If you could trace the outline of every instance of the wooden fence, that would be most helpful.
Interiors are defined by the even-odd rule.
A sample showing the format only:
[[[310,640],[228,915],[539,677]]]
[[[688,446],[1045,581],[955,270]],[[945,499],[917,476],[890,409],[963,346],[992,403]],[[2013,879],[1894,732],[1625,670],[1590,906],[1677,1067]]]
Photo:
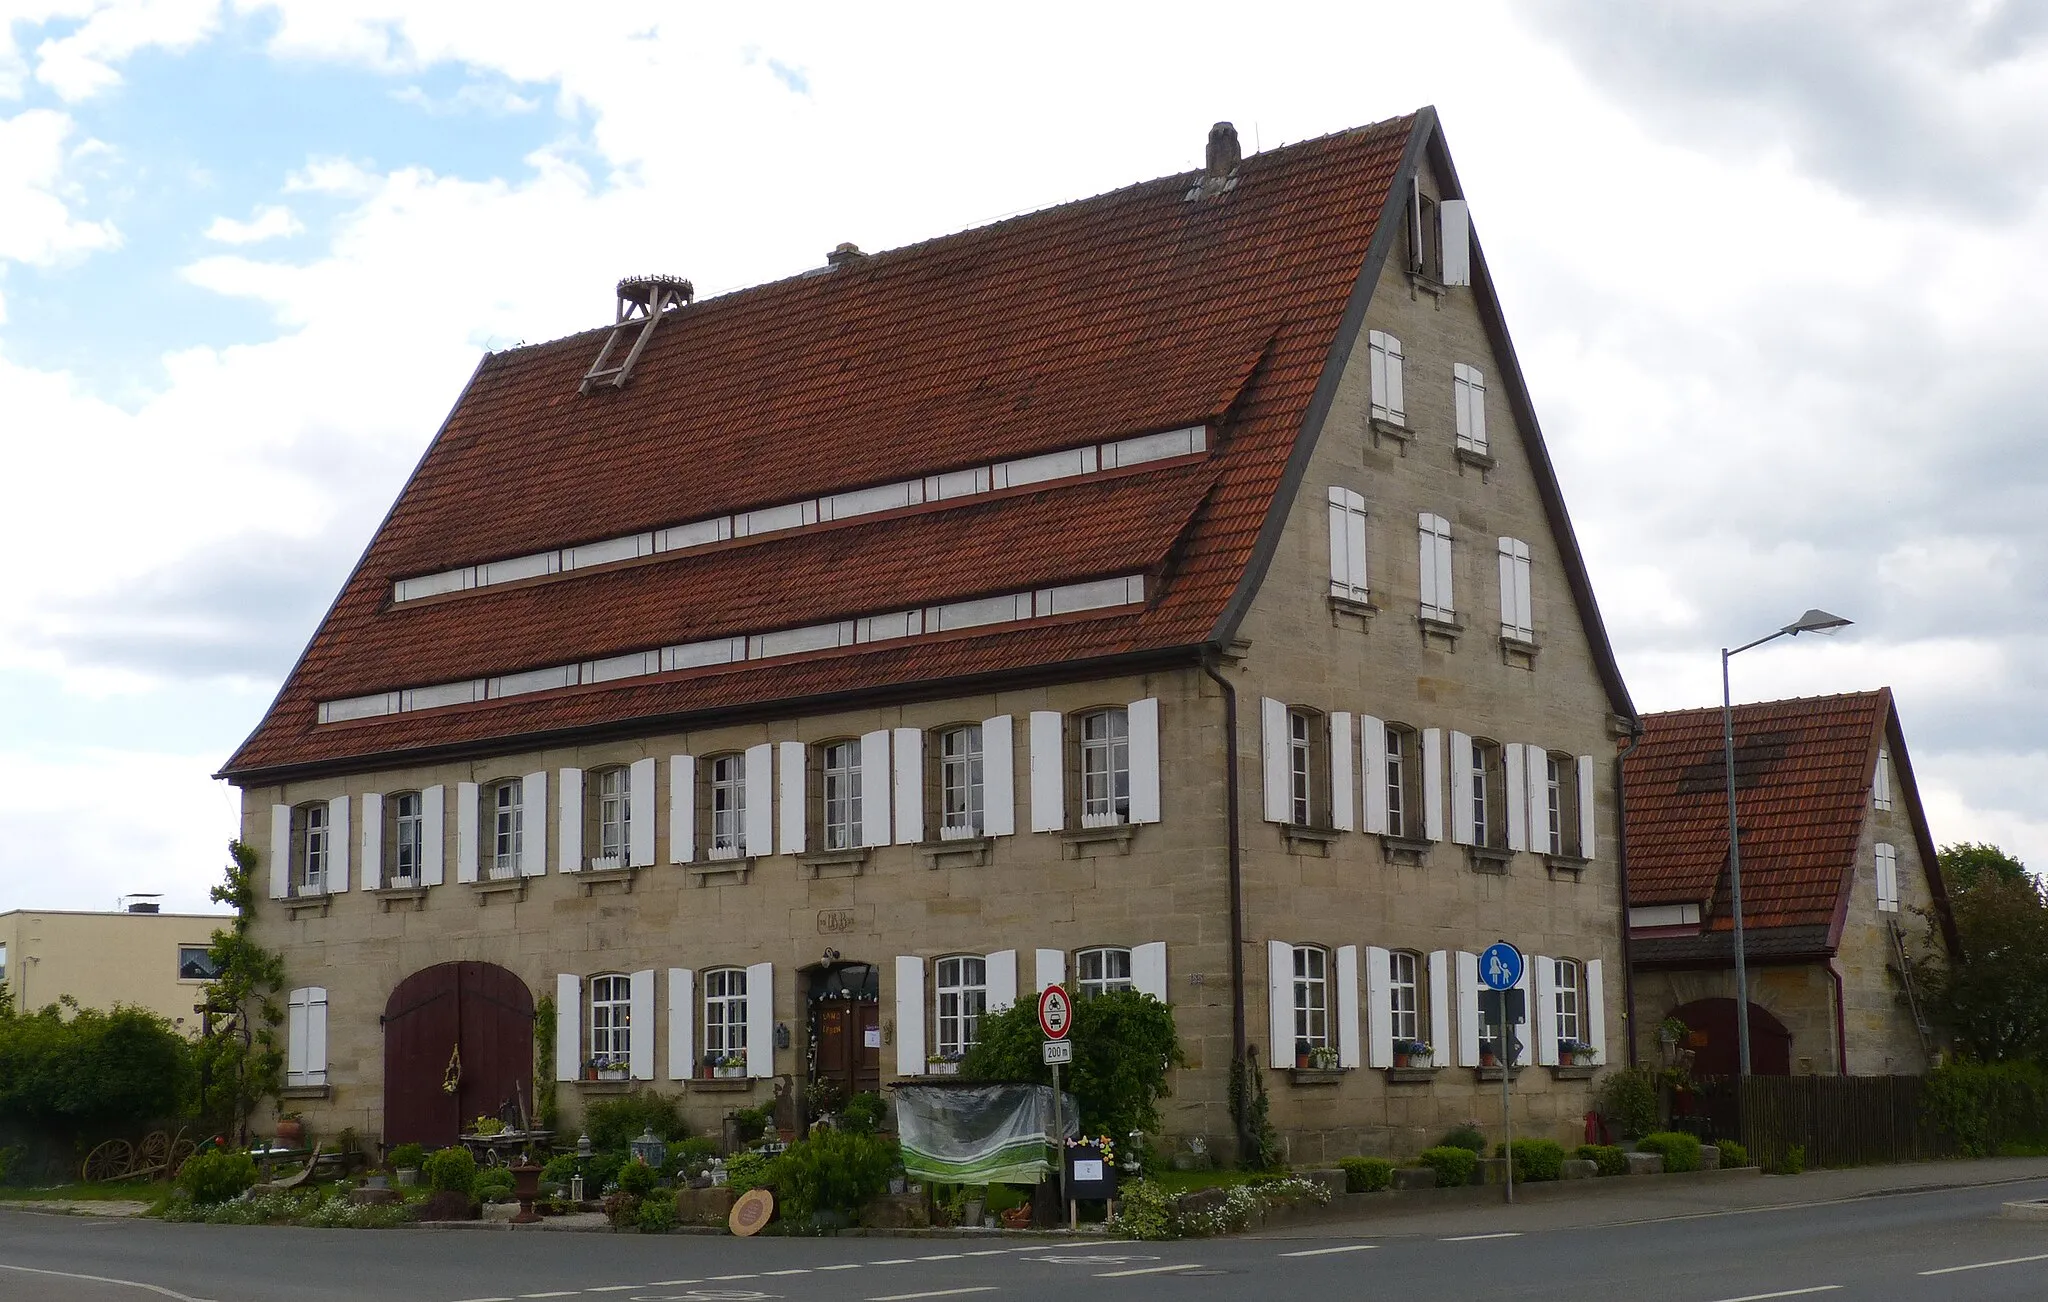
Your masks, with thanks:
[[[1808,1166],[1834,1167],[1919,1161],[1958,1155],[1954,1140],[1932,1124],[1923,1105],[1924,1078],[1916,1076],[1806,1076],[1697,1077],[1689,1097],[1673,1098],[1673,1125],[1710,1139],[1737,1138],[1755,1161],[1769,1169],[1781,1165],[1790,1147],[1801,1146]]]

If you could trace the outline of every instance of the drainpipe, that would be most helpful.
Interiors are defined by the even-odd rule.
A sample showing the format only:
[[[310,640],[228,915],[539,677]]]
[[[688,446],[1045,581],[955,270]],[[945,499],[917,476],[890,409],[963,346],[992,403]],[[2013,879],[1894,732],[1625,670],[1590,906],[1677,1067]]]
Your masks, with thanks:
[[[1618,886],[1621,904],[1621,922],[1620,935],[1624,990],[1624,1018],[1627,1031],[1627,1065],[1633,1069],[1638,1063],[1636,1009],[1633,973],[1629,894],[1628,855],[1626,828],[1626,786],[1624,765],[1626,760],[1640,744],[1644,732],[1640,719],[1631,720],[1631,730],[1627,744],[1617,755],[1616,763]]]
[[[1839,958],[1831,956],[1826,965],[1832,980],[1835,999],[1835,1020],[1838,1075],[1848,1076],[1846,1057],[1845,996],[1843,975],[1839,967]]]
[[[1243,952],[1244,934],[1239,779],[1237,697],[1235,688],[1216,667],[1214,648],[1204,650],[1202,669],[1221,689],[1223,702],[1225,814],[1226,818],[1230,936],[1230,975],[1232,994],[1232,1072],[1241,1070],[1247,1047],[1246,1007]],[[1246,1137],[1240,1132],[1240,1145]]]

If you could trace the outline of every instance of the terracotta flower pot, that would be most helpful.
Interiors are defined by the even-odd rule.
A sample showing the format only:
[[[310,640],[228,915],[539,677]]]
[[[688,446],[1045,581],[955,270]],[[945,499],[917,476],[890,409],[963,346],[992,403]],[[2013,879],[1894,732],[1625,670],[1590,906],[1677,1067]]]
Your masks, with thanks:
[[[303,1121],[296,1119],[280,1119],[277,1123],[275,1132],[277,1141],[287,1147],[296,1147],[303,1141],[304,1135]]]

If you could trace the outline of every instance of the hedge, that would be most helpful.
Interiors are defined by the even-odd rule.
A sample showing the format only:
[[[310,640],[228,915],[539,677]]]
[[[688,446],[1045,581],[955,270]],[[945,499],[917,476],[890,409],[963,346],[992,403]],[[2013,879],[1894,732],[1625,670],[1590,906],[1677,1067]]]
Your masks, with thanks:
[[[1374,1192],[1389,1189],[1392,1184],[1394,1164],[1386,1159],[1363,1157],[1350,1157],[1339,1160],[1338,1166],[1345,1172],[1347,1193]]]
[[[1412,1165],[1427,1167],[1436,1172],[1436,1182],[1439,1187],[1456,1187],[1470,1184],[1477,1168],[1478,1154],[1467,1148],[1452,1146],[1438,1146],[1422,1151]]]
[[[1637,1141],[1637,1151],[1664,1155],[1664,1172],[1671,1173],[1695,1171],[1699,1169],[1701,1144],[1696,1136],[1679,1132],[1659,1132],[1645,1136]]]

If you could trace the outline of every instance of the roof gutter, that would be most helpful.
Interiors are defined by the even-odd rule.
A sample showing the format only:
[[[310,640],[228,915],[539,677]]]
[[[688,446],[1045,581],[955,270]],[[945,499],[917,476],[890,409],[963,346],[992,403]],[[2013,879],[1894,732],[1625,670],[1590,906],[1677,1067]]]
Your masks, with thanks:
[[[1244,912],[1243,908],[1240,783],[1237,695],[1233,684],[1216,668],[1217,650],[1212,647],[1204,649],[1202,671],[1220,687],[1223,701],[1223,751],[1229,923],[1233,1072],[1244,1059],[1247,1051],[1246,999],[1244,965]],[[1255,1138],[1249,1134],[1245,1117],[1237,1119],[1240,1152],[1250,1152]]]

